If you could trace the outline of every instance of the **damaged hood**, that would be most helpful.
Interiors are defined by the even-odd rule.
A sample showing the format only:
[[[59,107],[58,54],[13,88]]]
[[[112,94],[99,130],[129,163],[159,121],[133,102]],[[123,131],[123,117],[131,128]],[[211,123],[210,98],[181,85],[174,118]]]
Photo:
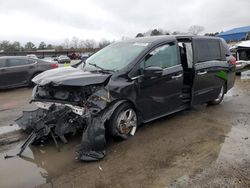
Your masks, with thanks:
[[[64,68],[59,68],[46,71],[33,78],[33,82],[39,85],[43,85],[52,84],[58,85],[79,86],[83,86],[95,84],[100,84],[105,82],[111,75],[111,74],[94,73],[90,72],[86,72],[80,69],[71,67],[66,67]]]

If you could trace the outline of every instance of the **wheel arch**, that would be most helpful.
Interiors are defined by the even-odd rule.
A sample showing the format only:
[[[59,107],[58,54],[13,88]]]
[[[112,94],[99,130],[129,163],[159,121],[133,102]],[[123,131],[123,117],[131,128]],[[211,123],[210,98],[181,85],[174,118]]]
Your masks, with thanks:
[[[226,94],[228,90],[228,82],[227,79],[224,83],[224,88],[225,86],[224,90],[225,95]]]
[[[29,86],[32,86],[34,83],[32,81],[33,78],[37,75],[43,72],[41,71],[35,71],[34,73],[33,71],[33,75],[32,73],[28,80]]]
[[[116,106],[112,113],[112,115],[117,108],[125,103],[127,103],[131,105],[135,111],[138,118],[138,125],[140,125],[142,121],[142,118],[141,113],[138,108],[137,108],[135,103],[132,101],[128,99],[122,99],[114,101],[111,105],[115,105],[116,103],[120,103],[120,104]],[[109,119],[105,120],[105,123],[107,120]]]
[[[32,75],[31,73],[30,80],[34,78],[34,76],[39,74],[43,72],[44,71],[34,71]]]

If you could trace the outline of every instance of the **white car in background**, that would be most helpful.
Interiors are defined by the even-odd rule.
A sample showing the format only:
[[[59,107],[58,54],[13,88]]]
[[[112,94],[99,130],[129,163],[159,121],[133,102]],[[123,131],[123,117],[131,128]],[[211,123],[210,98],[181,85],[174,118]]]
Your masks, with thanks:
[[[49,57],[44,57],[43,60],[49,62],[57,62],[53,59],[55,58]]]
[[[34,54],[28,54],[25,56],[33,59],[38,59],[38,57]]]
[[[236,57],[237,61],[236,62],[236,71],[239,73],[250,68],[250,40],[245,41],[241,42],[235,46],[236,53]]]
[[[65,55],[60,55],[57,59],[58,63],[61,64],[65,64],[65,63],[69,64],[71,61],[69,57]]]

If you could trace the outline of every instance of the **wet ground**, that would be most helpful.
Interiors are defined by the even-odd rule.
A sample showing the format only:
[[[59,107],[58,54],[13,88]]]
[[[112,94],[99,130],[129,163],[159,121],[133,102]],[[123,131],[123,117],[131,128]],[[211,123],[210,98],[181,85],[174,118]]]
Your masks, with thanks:
[[[62,146],[61,152],[57,152],[53,143],[46,143],[45,146],[32,146],[24,152],[25,158],[13,158],[6,160],[2,159],[6,153],[10,154],[14,154],[20,146],[21,142],[0,147],[0,187],[32,187],[36,186],[49,187],[171,187],[250,187],[250,81],[245,81],[237,79],[235,86],[226,96],[222,104],[217,106],[199,106],[153,122],[143,125],[138,131],[135,136],[128,140],[123,142],[110,142],[108,148],[106,158],[100,162],[90,163],[82,163],[74,160],[74,152],[81,139],[80,135],[74,138],[69,144]],[[29,109],[33,107],[26,104],[29,100],[31,90],[23,87],[22,89],[12,90],[0,93],[0,121],[1,126],[11,123],[19,114],[22,109]]]

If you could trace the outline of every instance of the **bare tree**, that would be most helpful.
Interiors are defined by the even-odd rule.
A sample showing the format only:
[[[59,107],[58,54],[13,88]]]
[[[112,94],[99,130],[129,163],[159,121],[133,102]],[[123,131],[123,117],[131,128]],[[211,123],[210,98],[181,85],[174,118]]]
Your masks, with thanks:
[[[85,48],[85,41],[84,40],[80,40],[79,43],[78,47],[81,49]]]
[[[70,42],[68,38],[66,40],[65,38],[63,45],[64,49],[69,49],[70,45]]]
[[[79,39],[78,38],[74,36],[71,41],[71,47],[74,47],[72,48],[77,49],[79,44]]]
[[[88,39],[83,41],[84,45],[85,48],[89,49],[93,49],[95,46],[96,42],[93,40]]]
[[[192,25],[194,26],[190,26],[189,30],[188,30],[190,34],[195,35],[197,35],[204,31],[205,28],[203,26],[197,25]]]
[[[98,46],[99,48],[103,48],[109,45],[110,43],[111,45],[111,42],[105,39],[103,39],[103,40],[99,42]]]

